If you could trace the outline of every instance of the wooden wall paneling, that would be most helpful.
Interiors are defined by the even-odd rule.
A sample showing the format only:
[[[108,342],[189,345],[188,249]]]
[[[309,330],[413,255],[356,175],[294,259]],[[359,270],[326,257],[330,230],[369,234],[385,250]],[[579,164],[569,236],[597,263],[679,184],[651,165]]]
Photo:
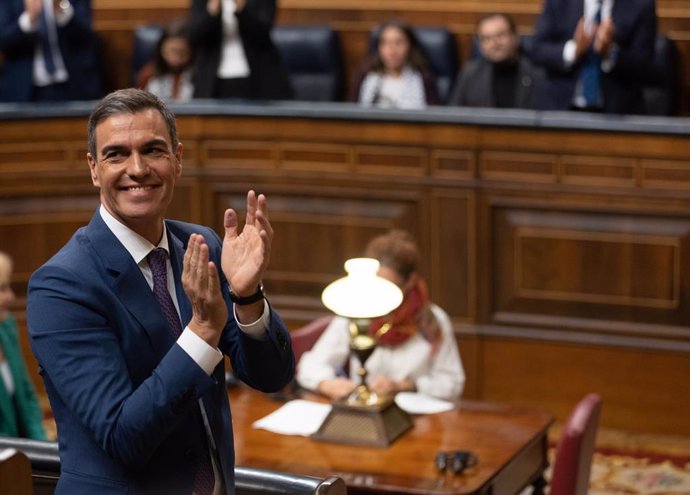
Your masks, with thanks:
[[[431,225],[431,267],[432,278],[430,282],[435,301],[456,321],[473,323],[476,321],[475,306],[477,297],[476,290],[476,221],[473,191],[435,189],[432,194],[430,225]]]
[[[224,169],[228,167],[239,168],[268,169],[276,167],[278,151],[275,143],[268,141],[226,140],[204,140],[202,144],[202,151],[203,155],[201,161],[203,164],[204,168],[209,168],[218,167]]]
[[[348,145],[323,143],[283,142],[279,144],[279,160],[281,169],[294,171],[301,170],[328,173],[334,172],[349,173],[354,172],[352,146]]]
[[[477,160],[476,153],[471,150],[434,149],[431,151],[430,164],[430,174],[436,177],[462,179],[470,179],[476,177],[477,173]]]
[[[360,173],[386,174],[387,175],[392,174],[398,176],[404,175],[419,176],[428,175],[429,165],[428,149],[397,145],[399,146],[356,146],[354,152],[355,169]]]
[[[556,155],[550,154],[524,153],[513,151],[509,152],[499,151],[482,151],[479,158],[479,176],[486,179],[534,182],[556,182],[558,175],[558,159]]]
[[[686,191],[690,190],[690,170],[688,170],[689,161],[655,159],[642,159],[640,162],[641,173],[640,174],[640,183],[642,187],[650,188],[671,189]]]
[[[636,187],[638,161],[633,158],[615,158],[604,156],[574,155],[562,155],[561,160],[560,180],[565,183],[591,185],[595,185],[599,187]]]
[[[577,401],[589,392],[601,393],[603,400],[601,424],[609,427],[677,435],[690,435],[690,417],[686,414],[690,404],[686,378],[690,372],[690,360],[685,353],[655,352],[597,346],[570,345],[487,338],[484,343],[481,381],[482,397],[488,400],[499,400],[517,404],[533,405],[538,404],[554,413],[563,421]]]
[[[484,341],[478,334],[474,328],[464,327],[465,331],[461,331],[457,336],[458,348],[462,362],[465,371],[466,379],[462,397],[468,399],[481,399],[483,396],[482,384],[484,371],[483,366]]]
[[[684,250],[690,233],[690,219],[672,219],[633,215],[622,212],[592,212],[561,210],[554,207],[528,209],[503,205],[492,211],[493,281],[492,320],[510,324],[512,315],[520,314],[521,324],[528,323],[530,314],[552,316],[551,325],[558,324],[558,316],[635,323],[663,324],[680,327],[687,325],[688,317],[680,302],[681,292],[686,293],[681,273],[690,269]],[[646,332],[663,338],[683,336],[690,339],[690,332],[651,327]],[[545,319],[537,318],[531,323],[538,326]],[[646,331],[629,328],[630,333]]]

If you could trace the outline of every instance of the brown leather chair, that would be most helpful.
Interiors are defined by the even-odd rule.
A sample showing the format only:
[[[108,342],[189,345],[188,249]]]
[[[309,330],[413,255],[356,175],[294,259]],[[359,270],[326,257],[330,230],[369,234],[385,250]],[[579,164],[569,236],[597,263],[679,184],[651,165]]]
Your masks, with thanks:
[[[347,495],[346,485],[343,480],[335,476],[320,478],[245,467],[235,466],[235,473],[236,495]],[[53,495],[60,472],[60,462],[57,442],[42,441],[11,437],[0,437],[0,451],[5,448],[10,448],[25,454],[28,483],[28,492],[5,490],[0,479],[0,494],[35,495]],[[31,485],[33,475],[33,492]]]
[[[601,406],[601,397],[593,393],[583,398],[574,408],[565,424],[557,446],[552,474],[550,495],[587,495],[590,473]]]

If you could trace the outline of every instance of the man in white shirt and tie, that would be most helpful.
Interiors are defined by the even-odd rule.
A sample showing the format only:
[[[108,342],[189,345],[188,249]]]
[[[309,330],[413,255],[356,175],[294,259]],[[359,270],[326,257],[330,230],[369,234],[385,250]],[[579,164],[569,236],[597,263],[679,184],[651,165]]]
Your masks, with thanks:
[[[542,90],[537,98],[539,108],[546,110],[579,110],[612,113],[646,113],[642,93],[642,82],[651,63],[656,35],[657,20],[654,0],[545,0],[543,11],[537,20],[531,54],[534,63],[546,69],[546,78]]]
[[[0,101],[62,101],[80,99],[95,99],[101,96],[101,77],[97,49],[97,39],[91,27],[91,9],[90,0],[3,0],[0,4],[0,49],[4,57],[3,69],[0,73]]]

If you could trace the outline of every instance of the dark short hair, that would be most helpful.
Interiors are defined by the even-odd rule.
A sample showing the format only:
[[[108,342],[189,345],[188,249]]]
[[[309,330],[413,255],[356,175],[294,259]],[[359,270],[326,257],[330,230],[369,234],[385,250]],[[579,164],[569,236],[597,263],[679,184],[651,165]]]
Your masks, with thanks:
[[[365,256],[372,258],[377,259],[382,266],[386,266],[402,276],[406,282],[412,273],[417,271],[419,260],[419,251],[414,238],[411,234],[405,231],[394,229],[385,234],[380,235],[372,239],[368,244],[365,251]]]
[[[489,19],[498,18],[503,18],[507,23],[512,34],[517,34],[517,29],[515,21],[513,17],[507,14],[503,13],[497,13],[485,13],[479,16],[475,25],[475,33],[478,32],[480,25],[485,21]]]
[[[132,115],[148,109],[154,109],[160,112],[167,126],[173,151],[178,144],[178,140],[175,117],[162,100],[148,91],[132,88],[128,88],[112,92],[99,101],[91,113],[88,123],[88,152],[95,158],[97,157],[96,126],[108,118],[117,115],[128,114]]]

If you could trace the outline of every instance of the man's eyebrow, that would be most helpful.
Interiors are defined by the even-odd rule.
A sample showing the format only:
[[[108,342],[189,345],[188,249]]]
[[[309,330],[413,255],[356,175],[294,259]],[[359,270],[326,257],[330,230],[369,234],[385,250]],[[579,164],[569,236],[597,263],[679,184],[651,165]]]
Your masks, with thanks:
[[[165,139],[161,138],[154,138],[150,140],[143,143],[142,148],[149,148],[153,146],[157,146],[162,145],[168,148],[168,143]],[[101,150],[101,155],[104,156],[108,153],[112,151],[120,151],[128,149],[126,145],[114,144],[104,146]]]
[[[100,151],[100,154],[103,156],[112,151],[120,151],[125,149],[127,148],[123,145],[113,144],[115,145],[107,145],[103,147]]]

